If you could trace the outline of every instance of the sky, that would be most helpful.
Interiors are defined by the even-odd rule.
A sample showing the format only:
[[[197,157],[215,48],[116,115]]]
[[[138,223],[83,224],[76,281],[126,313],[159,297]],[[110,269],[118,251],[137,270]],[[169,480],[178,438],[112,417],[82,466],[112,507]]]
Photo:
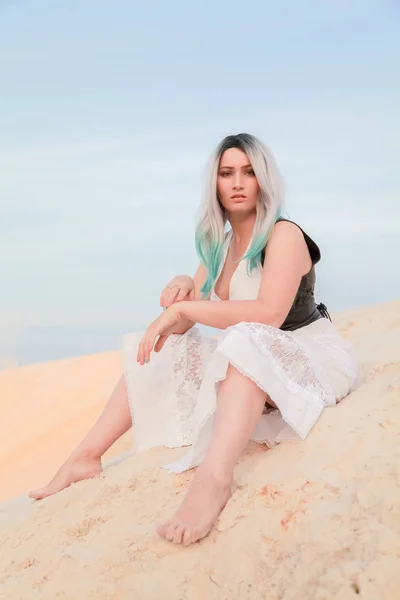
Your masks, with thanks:
[[[29,362],[118,347],[120,332],[143,329],[159,312],[159,292],[174,274],[194,272],[198,263],[193,242],[196,219],[202,196],[205,166],[211,151],[225,135],[245,131],[259,136],[273,151],[286,183],[286,210],[320,245],[323,257],[317,271],[317,297],[334,311],[400,298],[400,171],[397,160],[400,155],[400,5],[395,1],[326,0],[237,2],[203,0],[197,3],[177,0],[140,3],[130,0],[67,2],[0,0],[0,361]]]

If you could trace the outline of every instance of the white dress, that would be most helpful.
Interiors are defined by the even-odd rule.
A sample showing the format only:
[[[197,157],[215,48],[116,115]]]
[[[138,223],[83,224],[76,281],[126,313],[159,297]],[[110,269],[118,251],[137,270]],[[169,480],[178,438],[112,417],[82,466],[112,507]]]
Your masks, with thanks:
[[[223,331],[217,339],[202,335],[196,326],[184,334],[170,336],[160,353],[152,353],[150,362],[142,366],[136,362],[137,347],[142,337],[141,333],[127,334],[123,339],[126,379],[133,424],[136,453],[158,446],[175,447],[192,446],[180,460],[165,466],[172,472],[181,472],[198,465],[202,460],[210,443],[217,402],[217,384],[224,379],[230,364],[253,381],[268,394],[278,409],[265,410],[258,421],[251,439],[271,446],[282,441],[305,439],[325,408],[333,406],[352,391],[357,377],[357,366],[351,352],[351,345],[342,339],[331,322],[324,317],[295,331],[285,331],[263,324],[242,322]],[[245,262],[241,260],[231,280],[229,296],[231,300],[256,299],[263,271],[261,266],[248,274]],[[209,301],[220,301],[213,290]],[[229,238],[225,248],[226,257]]]

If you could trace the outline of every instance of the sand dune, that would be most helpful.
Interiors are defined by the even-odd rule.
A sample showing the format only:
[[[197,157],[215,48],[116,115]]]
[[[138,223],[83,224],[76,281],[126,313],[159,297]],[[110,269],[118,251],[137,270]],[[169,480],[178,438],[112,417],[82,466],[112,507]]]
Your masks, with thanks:
[[[118,352],[8,370],[0,373],[0,459],[2,504],[0,508],[0,597],[15,600],[95,599],[182,600],[226,599],[307,600],[357,599],[398,600],[400,587],[400,302],[336,314],[335,321],[345,337],[352,340],[363,367],[363,379],[359,388],[336,408],[327,409],[307,440],[299,444],[283,444],[270,451],[252,444],[237,468],[237,488],[211,536],[187,550],[160,540],[154,533],[154,523],[175,509],[194,474],[172,475],[158,467],[182,453],[161,448],[129,458],[108,467],[99,479],[79,483],[55,496],[34,504],[21,493],[47,480],[99,413],[120,374],[123,359]],[[105,462],[131,449],[130,433],[111,450]]]

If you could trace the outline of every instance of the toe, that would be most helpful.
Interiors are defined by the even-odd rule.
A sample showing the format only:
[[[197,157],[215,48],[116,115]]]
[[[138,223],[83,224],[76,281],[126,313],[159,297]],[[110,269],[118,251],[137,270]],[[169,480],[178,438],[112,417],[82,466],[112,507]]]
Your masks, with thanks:
[[[188,546],[193,542],[192,535],[192,528],[190,527],[186,527],[184,531],[182,541],[183,545],[187,547]]]
[[[156,532],[162,537],[166,537],[166,534],[167,530],[171,523],[171,521],[167,521],[156,525]]]
[[[179,525],[179,524],[174,521],[173,521],[166,530],[165,537],[167,540],[172,541],[174,537],[175,533],[175,531]]]
[[[38,490],[33,490],[28,493],[29,497],[33,499],[41,499],[44,497],[45,493],[44,489],[36,489]]]
[[[192,543],[194,543],[202,539],[207,536],[211,529],[211,527],[193,527],[191,533],[191,537]]]
[[[184,525],[180,524],[176,527],[172,541],[174,544],[178,544],[182,543],[182,539],[185,529]]]

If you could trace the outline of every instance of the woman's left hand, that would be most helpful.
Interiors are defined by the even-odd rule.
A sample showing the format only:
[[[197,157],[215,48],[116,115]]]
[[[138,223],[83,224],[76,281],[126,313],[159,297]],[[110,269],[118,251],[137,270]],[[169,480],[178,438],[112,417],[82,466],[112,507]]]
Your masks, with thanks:
[[[180,303],[176,303],[167,308],[156,320],[152,322],[145,332],[143,337],[139,345],[137,355],[137,361],[142,365],[150,361],[150,355],[154,348],[156,342],[156,338],[164,333],[181,320]]]

